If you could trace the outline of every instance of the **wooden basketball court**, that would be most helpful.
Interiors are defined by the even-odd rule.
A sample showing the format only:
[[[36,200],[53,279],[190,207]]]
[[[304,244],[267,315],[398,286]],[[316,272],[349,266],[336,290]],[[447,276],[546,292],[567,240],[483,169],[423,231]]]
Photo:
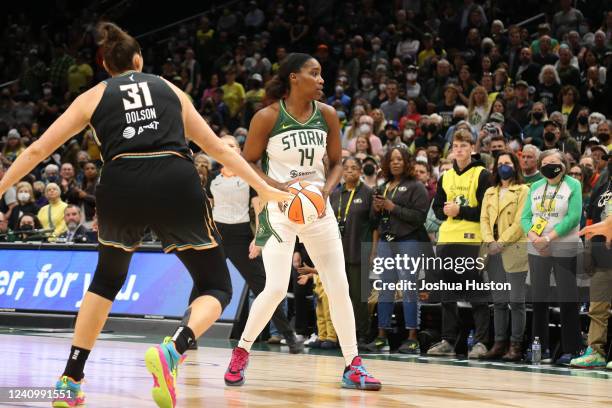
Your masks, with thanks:
[[[384,382],[381,392],[366,392],[341,389],[339,383],[343,362],[338,356],[310,354],[292,355],[278,351],[253,351],[245,385],[241,387],[226,387],[222,379],[232,350],[228,347],[208,347],[206,343],[196,351],[188,351],[189,356],[179,372],[178,407],[213,407],[217,408],[263,407],[470,407],[612,407],[612,373],[558,369],[531,369],[518,365],[514,368],[502,365],[410,357],[402,361],[391,361],[389,356],[376,355],[366,359],[367,368]],[[86,407],[154,407],[150,396],[151,378],[144,366],[143,355],[152,340],[127,338],[132,341],[100,340],[91,354],[85,370]],[[51,386],[63,369],[70,345],[70,334],[66,332],[62,338],[39,335],[0,334],[1,366],[0,387]],[[31,407],[50,406],[50,403],[12,403],[1,401],[0,407]]]

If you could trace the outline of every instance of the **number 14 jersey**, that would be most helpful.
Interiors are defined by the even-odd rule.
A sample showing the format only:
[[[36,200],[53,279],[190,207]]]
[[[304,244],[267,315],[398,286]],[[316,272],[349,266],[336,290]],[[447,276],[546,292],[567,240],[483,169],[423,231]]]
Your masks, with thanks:
[[[279,115],[269,137],[267,146],[262,159],[262,167],[266,175],[279,182],[283,183],[296,178],[303,180],[322,188],[325,182],[325,168],[323,162],[323,158],[326,152],[328,126],[318,107],[318,102],[313,102],[313,112],[309,119],[303,123],[299,122],[287,111],[283,99],[279,103]]]
[[[173,154],[189,157],[190,153],[185,138],[182,116],[182,105],[177,95],[164,80],[157,76],[133,71],[128,71],[121,75],[105,80],[106,88],[100,101],[93,114],[90,122],[96,141],[100,147],[103,160],[107,162],[117,157],[153,157],[162,155]]]

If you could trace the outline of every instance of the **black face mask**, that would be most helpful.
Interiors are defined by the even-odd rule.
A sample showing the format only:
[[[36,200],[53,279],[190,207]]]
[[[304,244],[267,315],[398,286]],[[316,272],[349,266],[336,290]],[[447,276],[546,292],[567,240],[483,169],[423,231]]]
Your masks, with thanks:
[[[608,164],[607,168],[608,168],[609,177],[612,178],[612,160],[608,160]]]
[[[437,130],[437,126],[433,124],[429,124],[431,125],[428,125],[428,131],[433,134],[434,132],[435,134]]]
[[[28,225],[24,225],[20,227],[20,230],[23,231],[30,231],[34,230],[34,227],[32,225],[26,224]]]
[[[540,170],[541,174],[548,179],[553,179],[559,175],[563,170],[563,165],[559,164],[550,163],[541,167]]]
[[[579,124],[583,125],[587,125],[588,123],[588,117],[586,116],[579,116],[577,120]]]
[[[532,115],[534,119],[538,121],[542,120],[543,116],[543,112],[533,112]]]
[[[455,125],[462,120],[464,119],[462,118],[456,117],[452,117],[451,124],[451,125]]]
[[[492,150],[491,153],[494,158],[496,158],[504,151],[502,150]]]
[[[364,174],[369,177],[370,176],[374,175],[375,171],[375,167],[373,164],[369,163],[365,164],[364,164],[362,168]]]
[[[608,144],[607,143],[610,137],[609,134],[605,133],[599,133],[597,136],[598,140],[604,144]]]
[[[554,142],[556,137],[554,133],[552,132],[545,132],[544,135],[544,139],[548,142]]]

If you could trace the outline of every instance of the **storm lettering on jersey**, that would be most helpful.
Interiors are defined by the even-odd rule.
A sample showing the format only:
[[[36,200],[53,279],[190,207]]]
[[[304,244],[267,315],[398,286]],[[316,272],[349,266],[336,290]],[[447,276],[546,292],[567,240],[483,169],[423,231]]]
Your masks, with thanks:
[[[316,129],[314,130],[305,130],[295,131],[287,134],[283,136],[281,140],[283,144],[283,151],[286,151],[292,148],[307,147],[321,146],[325,147],[326,137],[326,132]]]

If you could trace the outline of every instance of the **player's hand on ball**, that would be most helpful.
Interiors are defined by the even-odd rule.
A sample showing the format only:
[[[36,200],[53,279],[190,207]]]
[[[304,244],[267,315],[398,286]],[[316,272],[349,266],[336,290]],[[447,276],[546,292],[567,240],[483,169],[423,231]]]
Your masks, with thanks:
[[[278,202],[291,201],[295,196],[287,191],[282,191],[266,184],[266,187],[260,191],[257,191],[262,205],[270,201],[274,202]]]

